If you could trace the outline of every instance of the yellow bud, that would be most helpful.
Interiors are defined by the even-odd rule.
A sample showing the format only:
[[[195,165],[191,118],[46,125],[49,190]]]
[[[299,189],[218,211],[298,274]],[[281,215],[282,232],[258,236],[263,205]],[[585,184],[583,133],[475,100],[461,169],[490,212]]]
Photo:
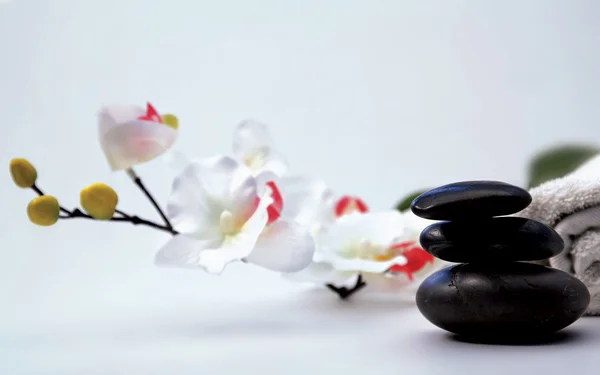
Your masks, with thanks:
[[[165,114],[161,116],[163,123],[164,124],[171,127],[176,130],[179,128],[179,121],[177,117],[175,115],[171,114]]]
[[[56,223],[59,217],[60,207],[58,200],[54,196],[44,195],[33,199],[27,206],[27,213],[29,218],[32,223],[42,226],[50,226]]]
[[[83,209],[92,217],[99,220],[108,220],[113,217],[118,203],[118,194],[109,186],[102,183],[95,183],[83,189],[80,194],[80,202]]]
[[[37,179],[37,172],[34,166],[27,160],[23,158],[13,158],[10,163],[10,170],[11,176],[13,180],[16,185],[22,188],[31,188],[35,183]]]

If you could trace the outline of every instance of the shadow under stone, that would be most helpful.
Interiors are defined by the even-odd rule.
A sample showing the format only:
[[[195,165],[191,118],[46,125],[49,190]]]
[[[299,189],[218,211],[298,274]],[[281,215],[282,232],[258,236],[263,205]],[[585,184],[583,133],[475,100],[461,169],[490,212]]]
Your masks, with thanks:
[[[586,340],[586,333],[579,330],[566,330],[545,336],[517,336],[481,335],[465,335],[447,334],[447,338],[452,341],[472,344],[493,345],[518,346],[532,346],[555,345],[571,344],[577,341]]]

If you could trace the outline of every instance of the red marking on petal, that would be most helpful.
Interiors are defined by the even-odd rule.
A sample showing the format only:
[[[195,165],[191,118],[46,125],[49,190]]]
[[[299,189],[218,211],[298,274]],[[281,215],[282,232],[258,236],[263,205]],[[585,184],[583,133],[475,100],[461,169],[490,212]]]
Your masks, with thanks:
[[[344,215],[347,207],[349,204],[352,198],[348,196],[343,196],[345,197],[340,198],[336,204],[335,207],[335,213],[336,217],[340,217]]]
[[[348,196],[344,196],[338,200],[335,206],[335,216],[340,217],[357,211],[361,213],[365,213],[368,212],[368,208],[364,201],[359,198],[355,197]]]
[[[413,281],[414,279],[414,272],[406,265],[395,265],[389,268],[389,272],[396,273],[403,273],[408,277],[409,281]]]
[[[281,212],[283,208],[283,199],[279,190],[274,182],[272,180],[266,184],[271,190],[271,198],[273,199],[273,203],[270,204],[267,209],[268,215],[268,224],[275,222],[281,216]]]
[[[368,207],[363,200],[359,198],[355,198],[355,201],[359,212],[364,213],[368,212],[369,211]]]
[[[389,268],[389,272],[396,273],[402,273],[406,274],[410,281],[414,280],[414,273],[419,271],[424,268],[428,264],[434,262],[434,257],[422,248],[418,246],[412,241],[402,242],[391,247],[391,250],[401,250],[401,254],[406,257],[407,261],[406,265],[395,265]]]
[[[151,103],[147,102],[147,107],[146,114],[143,116],[138,117],[139,120],[142,120],[154,122],[162,124],[163,122],[161,116]]]
[[[390,249],[390,250],[395,251],[401,250],[400,253],[404,252],[403,251],[411,249],[412,247],[416,247],[416,245],[415,241],[406,241],[404,242],[398,243],[391,246]]]

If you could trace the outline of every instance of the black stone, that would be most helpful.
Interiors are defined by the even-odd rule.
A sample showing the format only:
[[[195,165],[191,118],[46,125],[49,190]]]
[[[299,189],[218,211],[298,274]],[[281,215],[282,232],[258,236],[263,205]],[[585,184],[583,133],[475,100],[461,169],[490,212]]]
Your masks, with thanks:
[[[416,299],[418,308],[425,318],[438,327],[456,334],[471,337],[521,337],[549,335],[570,325],[583,315],[590,301],[590,295],[585,285],[574,277],[562,271],[535,264],[514,262],[514,263],[482,264],[460,264],[436,272],[423,281],[417,292]]]
[[[420,236],[420,242],[423,248],[435,257],[450,262],[464,263],[485,262],[520,261],[533,261],[547,259],[559,254],[563,249],[564,243],[560,235],[547,225],[534,220],[515,217],[497,217],[499,218],[482,219],[470,222],[464,221],[454,221],[434,223],[423,230]]]
[[[493,181],[466,181],[445,185],[426,192],[417,197],[411,204],[411,209],[414,214],[425,219],[438,220],[451,220],[478,217],[489,217],[507,215],[519,212],[528,206],[532,202],[532,197],[526,190],[506,183]]]

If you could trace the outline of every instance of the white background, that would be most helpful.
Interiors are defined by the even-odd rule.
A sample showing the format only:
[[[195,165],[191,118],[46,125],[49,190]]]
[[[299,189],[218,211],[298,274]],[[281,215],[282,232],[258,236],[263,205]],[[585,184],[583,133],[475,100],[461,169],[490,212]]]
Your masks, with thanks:
[[[97,143],[95,115],[102,104],[152,102],[160,111],[177,113],[181,121],[181,135],[176,148],[194,157],[229,152],[234,125],[247,117],[266,122],[295,172],[322,177],[337,191],[362,196],[374,210],[387,208],[412,190],[465,179],[494,179],[525,185],[527,162],[538,149],[566,141],[599,142],[600,98],[600,3],[596,1],[526,0],[331,1],[51,0],[17,0],[0,3],[0,105],[2,124],[0,158],[6,167],[11,157],[28,157],[40,171],[40,186],[70,207],[78,203],[78,190],[95,181],[107,182],[119,191],[123,210],[151,218],[153,210],[123,174],[111,174]],[[220,279],[189,271],[156,269],[151,262],[155,251],[168,237],[151,229],[70,220],[50,229],[35,227],[26,220],[25,208],[33,193],[13,187],[7,173],[0,185],[2,200],[0,259],[0,374],[129,374],[266,373],[385,372],[440,373],[442,369],[453,370],[494,371],[551,368],[556,373],[569,366],[591,366],[591,353],[600,349],[600,331],[596,320],[584,319],[574,327],[591,332],[591,336],[567,345],[522,349],[471,346],[452,342],[418,315],[410,303],[370,301],[366,296],[342,306],[331,295],[302,292],[276,275],[240,265],[230,268]],[[158,160],[137,169],[162,203],[167,199],[172,176],[164,161]]]

